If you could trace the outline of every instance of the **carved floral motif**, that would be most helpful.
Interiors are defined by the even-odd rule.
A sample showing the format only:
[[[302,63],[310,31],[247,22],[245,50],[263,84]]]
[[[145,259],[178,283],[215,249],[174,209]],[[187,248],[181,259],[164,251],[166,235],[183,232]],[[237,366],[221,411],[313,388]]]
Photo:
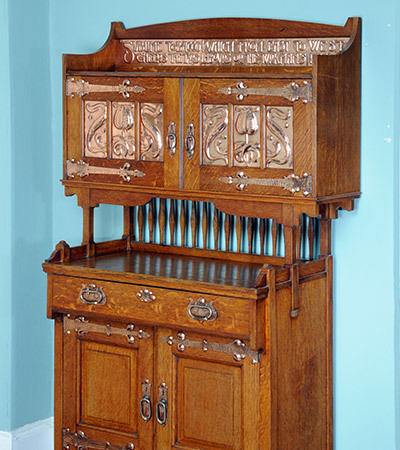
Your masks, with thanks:
[[[228,105],[203,105],[203,164],[222,165],[228,165],[228,141],[227,137],[228,115]]]
[[[107,118],[107,103],[98,101],[86,101],[83,103],[84,107],[84,118],[85,122],[84,129],[84,156],[89,157],[101,157],[103,158],[107,156],[107,128],[106,124]]]
[[[143,103],[140,106],[140,159],[150,161],[163,161],[163,155],[162,151],[163,145],[163,104]]]
[[[259,167],[260,155],[260,106],[234,106],[234,165],[236,166]]]
[[[119,102],[112,102],[112,158],[131,159],[135,159],[135,103]]]

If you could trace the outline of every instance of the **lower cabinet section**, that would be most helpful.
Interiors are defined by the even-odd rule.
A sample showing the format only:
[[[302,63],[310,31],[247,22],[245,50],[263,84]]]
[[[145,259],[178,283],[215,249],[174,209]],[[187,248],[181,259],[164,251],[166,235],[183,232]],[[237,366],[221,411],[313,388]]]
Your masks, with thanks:
[[[56,382],[63,386],[62,398],[56,398],[56,410],[61,407],[62,435],[58,437],[60,448],[114,449],[167,449],[171,448],[190,449],[237,449],[256,448],[257,438],[258,396],[259,369],[258,354],[243,341],[217,336],[211,338],[201,333],[184,332],[163,328],[142,327],[138,324],[111,322],[65,315],[57,328],[62,335],[55,339],[63,348],[55,351],[63,353],[62,370]]]
[[[67,286],[74,286],[70,294],[62,287],[60,275],[49,277],[50,310],[55,321],[55,449],[119,450],[140,449],[144,450],[193,449],[268,450],[332,450],[332,303],[331,298],[332,262],[330,258],[308,263],[297,269],[271,269],[268,275],[269,290],[266,297],[265,290],[235,298],[228,287],[216,294],[203,293],[201,283],[194,284],[192,299],[201,297],[204,301],[199,300],[182,309],[180,299],[185,298],[187,292],[176,290],[179,308],[169,316],[161,313],[168,307],[171,311],[175,308],[174,297],[149,284],[148,290],[157,293],[156,298],[145,304],[150,307],[145,318],[142,300],[137,297],[138,288],[135,284],[114,282],[114,289],[101,280],[92,281],[108,295],[106,304],[82,302],[76,288],[79,283],[71,276],[64,276]],[[228,322],[243,324],[238,329],[249,333],[229,331]],[[217,313],[215,320],[205,320],[212,317],[211,303]],[[249,312],[246,325],[242,320],[245,310]],[[139,301],[140,318],[134,315]],[[188,313],[198,318],[187,322]],[[118,305],[118,288],[122,295]],[[119,315],[110,307],[115,304]]]

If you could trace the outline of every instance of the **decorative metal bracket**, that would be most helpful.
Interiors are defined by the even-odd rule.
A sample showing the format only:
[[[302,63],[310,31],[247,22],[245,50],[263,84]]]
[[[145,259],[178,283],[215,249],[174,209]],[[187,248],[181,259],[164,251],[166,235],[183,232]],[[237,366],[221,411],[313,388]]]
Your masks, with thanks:
[[[147,175],[145,173],[139,170],[130,170],[130,163],[125,163],[123,167],[118,169],[116,168],[112,168],[95,166],[91,166],[87,163],[82,160],[76,161],[73,159],[66,161],[67,167],[67,176],[72,178],[76,175],[82,178],[89,175],[95,174],[118,175],[122,177],[124,181],[130,182],[132,176],[134,178],[144,177]]]
[[[79,299],[84,303],[94,305],[104,305],[107,299],[102,287],[97,287],[93,282],[88,286],[82,283],[82,288],[79,294]]]
[[[154,301],[155,299],[156,301],[156,296],[150,290],[146,289],[140,289],[138,293],[136,295],[142,302],[149,303]]]
[[[114,445],[109,442],[104,443],[92,439],[86,436],[83,431],[78,431],[72,434],[68,428],[62,430],[63,442],[63,448],[68,449],[72,448],[76,448],[79,450],[89,449],[98,450],[133,450],[136,446],[131,442],[126,445],[122,447]]]
[[[126,337],[129,343],[133,344],[135,341],[135,337],[141,338],[149,338],[150,334],[140,329],[138,331],[134,331],[135,325],[131,323],[125,328],[114,327],[109,324],[105,325],[101,325],[96,323],[90,323],[85,317],[81,316],[71,319],[69,314],[64,317],[64,332],[69,334],[74,330],[80,337],[90,332],[105,334],[108,336],[115,335],[121,335]]]
[[[233,356],[234,360],[239,362],[243,360],[247,357],[251,358],[254,364],[259,362],[259,353],[256,351],[245,345],[243,341],[237,339],[230,343],[217,343],[209,342],[205,339],[202,341],[194,341],[187,339],[183,332],[178,332],[176,339],[172,336],[166,337],[160,337],[161,341],[166,343],[171,346],[177,343],[177,350],[181,352],[185,351],[186,347],[198,348],[203,350],[204,352],[209,351],[222,352]]]
[[[312,194],[312,176],[306,173],[304,173],[302,177],[292,174],[279,179],[277,178],[250,178],[245,176],[243,172],[238,172],[236,177],[227,176],[219,178],[219,181],[228,184],[236,184],[236,188],[242,192],[247,185],[254,185],[276,187],[280,187],[293,193],[303,191],[303,195],[307,196]]]
[[[191,298],[189,304],[187,308],[187,315],[192,319],[198,320],[201,323],[205,321],[209,321],[210,322],[216,320],[218,316],[216,309],[213,305],[213,301],[207,302],[202,296],[196,301]]]
[[[130,86],[130,80],[125,80],[120,84],[118,86],[114,85],[104,85],[90,84],[89,82],[82,79],[78,80],[74,78],[67,79],[66,91],[66,95],[72,98],[76,96],[82,97],[90,93],[107,92],[105,93],[115,92],[119,93],[125,98],[129,98],[131,92],[137,94],[145,91],[145,88],[138,85]]]
[[[273,96],[282,97],[291,101],[292,102],[302,99],[304,104],[312,101],[312,83],[304,80],[302,86],[295,82],[292,82],[288,85],[282,87],[260,88],[250,88],[244,85],[243,81],[239,81],[235,87],[228,87],[220,88],[219,92],[226,95],[236,94],[236,100],[241,101],[249,95],[268,96]]]

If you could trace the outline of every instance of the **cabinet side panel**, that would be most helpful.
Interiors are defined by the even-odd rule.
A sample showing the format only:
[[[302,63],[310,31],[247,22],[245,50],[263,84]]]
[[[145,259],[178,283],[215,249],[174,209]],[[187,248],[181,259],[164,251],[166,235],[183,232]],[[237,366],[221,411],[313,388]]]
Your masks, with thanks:
[[[276,294],[277,312],[277,331],[275,347],[277,354],[277,405],[278,439],[275,448],[293,448],[293,443],[296,442],[296,448],[313,449],[326,449],[331,448],[330,428],[331,406],[330,400],[332,391],[331,376],[331,298],[323,294],[328,293],[326,277],[300,283],[299,288],[299,313],[297,317],[292,318],[290,312],[292,307],[291,288],[278,290]]]
[[[350,48],[343,53],[332,57],[328,56],[317,56],[315,65],[316,77],[316,91],[317,113],[317,175],[318,197],[356,192],[360,191],[360,53],[361,25],[359,24],[355,38]]]
[[[62,317],[60,316],[55,319],[55,326],[54,324],[55,332],[54,361],[54,446],[55,450],[62,450],[62,436],[63,404],[62,402],[63,396],[63,330]]]

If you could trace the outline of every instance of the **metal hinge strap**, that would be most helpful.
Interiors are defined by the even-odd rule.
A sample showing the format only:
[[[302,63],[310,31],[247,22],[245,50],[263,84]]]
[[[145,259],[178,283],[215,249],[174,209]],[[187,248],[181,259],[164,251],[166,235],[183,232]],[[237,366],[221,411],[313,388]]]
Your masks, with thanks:
[[[142,330],[134,331],[135,324],[129,323],[126,328],[120,328],[109,325],[111,324],[103,325],[95,323],[90,323],[85,317],[81,316],[71,319],[68,315],[64,317],[64,332],[69,334],[74,330],[80,337],[90,332],[105,334],[108,336],[115,335],[121,335],[126,337],[129,343],[133,344],[136,336],[140,339],[145,338],[149,338],[150,334]]]
[[[97,441],[86,436],[83,431],[78,431],[72,434],[69,429],[62,429],[63,441],[63,448],[68,449],[72,448],[76,448],[79,450],[87,449],[102,450],[132,450],[136,447],[131,441],[125,446],[121,447],[107,442],[106,443]]]
[[[72,178],[76,175],[82,178],[89,175],[94,174],[117,175],[122,177],[125,181],[129,182],[132,176],[134,178],[144,177],[147,175],[145,173],[139,170],[130,170],[130,163],[125,163],[123,167],[119,168],[115,168],[92,166],[82,160],[76,161],[73,159],[66,161],[67,176]]]
[[[96,93],[100,92],[111,93],[115,92],[121,94],[125,98],[129,98],[131,92],[137,94],[146,91],[144,87],[138,85],[130,86],[130,80],[124,80],[121,84],[117,85],[102,85],[92,84],[82,79],[77,80],[73,78],[68,78],[66,85],[66,95],[72,98],[76,95],[79,97],[82,97],[90,93]]]
[[[220,88],[219,92],[226,95],[236,94],[236,100],[241,101],[249,95],[266,96],[275,96],[284,98],[293,102],[302,99],[303,103],[307,103],[312,101],[312,82],[303,81],[303,86],[295,82],[292,82],[288,85],[280,87],[258,88],[252,88],[245,86],[243,82],[239,81],[235,87],[228,87]]]
[[[247,185],[252,185],[276,187],[280,187],[293,193],[303,191],[303,195],[306,196],[312,194],[312,176],[306,173],[303,174],[303,178],[294,174],[280,178],[249,178],[242,172],[238,172],[236,177],[228,176],[219,178],[219,181],[228,184],[236,184],[236,188],[242,192]]]
[[[242,361],[247,357],[251,358],[253,363],[259,363],[259,352],[256,351],[247,346],[241,340],[237,339],[229,343],[214,343],[207,340],[197,341],[187,339],[183,332],[179,332],[177,339],[172,336],[166,337],[160,337],[161,341],[166,343],[171,346],[177,343],[177,351],[183,352],[186,347],[197,348],[201,349],[205,352],[208,351],[212,351],[226,353],[233,356],[236,361]]]

